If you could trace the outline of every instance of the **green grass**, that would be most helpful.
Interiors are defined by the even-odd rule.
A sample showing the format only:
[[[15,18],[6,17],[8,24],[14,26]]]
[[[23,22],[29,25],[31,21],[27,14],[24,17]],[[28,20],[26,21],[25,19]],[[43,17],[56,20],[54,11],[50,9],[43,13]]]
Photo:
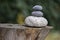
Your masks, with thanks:
[[[45,40],[60,40],[60,32],[52,32],[50,33],[49,33]]]

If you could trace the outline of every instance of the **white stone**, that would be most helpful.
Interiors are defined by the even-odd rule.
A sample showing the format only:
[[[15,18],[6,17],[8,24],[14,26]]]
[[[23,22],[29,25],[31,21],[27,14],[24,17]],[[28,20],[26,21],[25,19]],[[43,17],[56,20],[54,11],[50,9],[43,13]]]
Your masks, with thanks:
[[[47,26],[48,22],[47,19],[43,18],[45,17],[40,17],[28,16],[25,20],[25,24],[29,26],[37,26],[35,27]]]

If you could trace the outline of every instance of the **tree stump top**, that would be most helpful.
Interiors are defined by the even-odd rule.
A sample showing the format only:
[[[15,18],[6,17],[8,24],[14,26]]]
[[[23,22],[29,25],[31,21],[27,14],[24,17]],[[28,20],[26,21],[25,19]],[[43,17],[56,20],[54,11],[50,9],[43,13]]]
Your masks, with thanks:
[[[54,27],[50,26],[40,27],[32,27],[24,25],[16,24],[0,24],[0,28],[9,28],[18,29],[22,29],[31,28],[36,29],[36,28],[40,29],[41,28],[45,28],[52,29]]]

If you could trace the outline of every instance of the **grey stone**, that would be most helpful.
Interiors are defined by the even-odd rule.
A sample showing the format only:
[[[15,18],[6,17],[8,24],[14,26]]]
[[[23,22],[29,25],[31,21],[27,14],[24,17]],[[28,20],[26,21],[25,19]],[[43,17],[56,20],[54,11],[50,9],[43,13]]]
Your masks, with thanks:
[[[33,8],[33,10],[37,10],[38,11],[43,9],[41,5],[35,5]]]
[[[32,14],[32,16],[42,17],[43,15],[44,14],[40,11],[33,11]]]

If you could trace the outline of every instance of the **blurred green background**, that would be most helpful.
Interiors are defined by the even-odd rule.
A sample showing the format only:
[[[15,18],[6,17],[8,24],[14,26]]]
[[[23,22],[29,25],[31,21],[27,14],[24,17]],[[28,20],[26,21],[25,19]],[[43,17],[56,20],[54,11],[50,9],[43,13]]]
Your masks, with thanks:
[[[59,33],[60,29],[60,0],[0,0],[0,23],[15,23],[13,24],[17,23],[20,24],[24,24],[24,20],[27,16],[31,15],[32,10],[33,12],[32,7],[36,5],[40,5],[44,7],[43,8],[42,12],[44,13],[44,17],[49,21],[49,24],[47,25],[52,26],[54,27],[53,32],[50,33],[46,39],[46,40],[60,40],[60,34],[59,36],[60,31]],[[49,38],[50,38],[51,39],[49,39]]]

